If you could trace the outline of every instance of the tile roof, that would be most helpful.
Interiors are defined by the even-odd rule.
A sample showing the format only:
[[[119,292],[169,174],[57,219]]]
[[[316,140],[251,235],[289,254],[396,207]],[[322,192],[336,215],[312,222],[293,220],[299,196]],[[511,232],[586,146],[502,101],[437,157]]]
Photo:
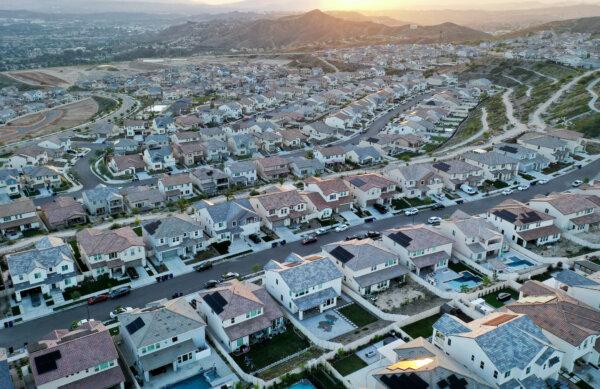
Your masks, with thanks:
[[[0,217],[4,217],[11,216],[28,213],[36,213],[36,208],[33,202],[30,198],[25,198],[23,197],[9,203],[4,204],[0,204]]]
[[[569,215],[575,213],[582,212],[591,209],[599,208],[600,197],[595,195],[589,195],[574,193],[562,192],[564,193],[552,193],[547,196],[536,197],[531,200],[532,203],[542,202],[546,202],[550,204],[563,215]]]
[[[417,225],[409,225],[394,229],[387,230],[384,234],[393,241],[399,244],[409,251],[417,251],[435,247],[451,243],[453,243],[453,240],[435,231],[431,228],[422,224]]]
[[[176,215],[174,216],[169,216],[159,219],[148,221],[142,224],[143,229],[151,236],[157,239],[164,238],[170,238],[180,236],[186,233],[190,234],[196,231],[202,231],[202,226],[188,216],[180,215]]]
[[[553,275],[554,278],[563,284],[570,286],[596,286],[600,287],[600,284],[579,274],[574,271],[567,269],[565,269]]]
[[[194,209],[206,209],[214,223],[244,220],[250,217],[257,217],[257,215],[254,211],[248,199],[235,199],[237,200],[228,201],[218,204],[213,204],[206,200],[204,200],[194,205]]]
[[[394,182],[378,174],[368,173],[369,174],[355,175],[351,175],[343,178],[344,180],[353,186],[358,188],[363,191],[367,191],[373,188],[378,188],[383,189],[391,186],[395,186]]]
[[[180,173],[178,174],[173,174],[171,175],[165,174],[161,176],[160,180],[165,187],[170,186],[176,186],[188,184],[193,184],[189,173]]]
[[[306,202],[297,190],[294,189],[290,190],[283,190],[271,193],[268,193],[261,195],[253,197],[256,201],[260,202],[263,207],[267,210],[275,210],[286,207],[293,207],[299,204]]]
[[[53,225],[61,223],[75,216],[80,216],[85,217],[86,213],[82,204],[78,202],[71,197],[63,196],[54,198],[51,202],[41,204],[41,209],[44,214],[46,219],[50,225]]]
[[[70,246],[64,243],[61,238],[45,237],[36,242],[34,249],[13,254],[6,255],[6,259],[10,272],[13,277],[21,274],[25,275],[29,273],[37,267],[47,270],[50,268],[54,268],[63,261],[73,262],[73,255]]]
[[[446,313],[445,313],[433,324],[433,328],[447,336],[467,332],[469,331],[469,328],[464,325],[459,319]]]
[[[121,252],[131,247],[135,247],[139,246],[144,247],[143,239],[136,234],[131,227],[123,227],[113,230],[101,230],[92,228],[88,228],[80,231],[76,234],[77,242],[83,249],[87,255],[103,254],[107,254],[115,252]]]
[[[490,213],[517,226],[527,224],[535,223],[539,221],[546,221],[555,219],[554,217],[538,211],[516,200],[509,199],[502,202],[488,211]]]
[[[317,177],[310,177],[305,180],[305,184],[313,184],[317,186],[324,195],[329,195],[334,193],[349,192],[349,188],[345,181],[340,178],[331,178],[325,179]]]
[[[472,160],[485,165],[492,166],[508,164],[517,164],[519,161],[516,159],[505,155],[496,151],[490,151],[485,153],[469,152],[463,154],[463,158],[468,160]]]
[[[329,244],[323,246],[323,250],[329,253],[331,256],[340,261],[346,266],[355,271],[368,268],[369,269],[373,266],[383,264],[389,261],[398,259],[398,255],[389,250],[371,239],[359,240],[342,241]],[[337,251],[343,250],[344,255],[340,256]]]

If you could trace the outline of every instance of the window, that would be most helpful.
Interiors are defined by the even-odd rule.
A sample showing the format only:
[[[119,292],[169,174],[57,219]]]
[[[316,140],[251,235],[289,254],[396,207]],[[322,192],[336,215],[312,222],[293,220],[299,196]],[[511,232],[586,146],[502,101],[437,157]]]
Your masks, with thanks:
[[[511,370],[507,371],[504,375],[505,378],[508,378],[509,377],[511,372],[509,371]]]
[[[173,344],[174,343],[178,341],[178,337],[173,337],[172,340]]]
[[[529,374],[531,370],[531,367],[527,367],[526,372],[526,374]]]
[[[37,279],[41,278],[41,273],[35,273],[34,276],[35,279]]]
[[[471,361],[474,361],[475,359],[474,355],[471,355]]]
[[[480,369],[484,369],[485,363],[484,365],[484,361],[481,361],[480,364]]]
[[[69,265],[63,265],[61,268],[62,271],[67,271],[69,267],[67,266]]]
[[[450,337],[447,341],[448,346],[451,346],[451,340]]]
[[[498,371],[494,371],[493,374],[493,378],[496,379],[497,379],[498,375]]]

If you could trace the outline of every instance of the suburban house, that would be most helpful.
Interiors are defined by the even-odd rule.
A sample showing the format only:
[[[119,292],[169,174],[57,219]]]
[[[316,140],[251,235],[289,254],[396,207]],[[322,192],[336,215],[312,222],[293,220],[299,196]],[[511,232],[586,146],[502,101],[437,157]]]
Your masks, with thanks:
[[[579,153],[585,150],[585,146],[583,141],[584,139],[584,134],[576,131],[563,129],[550,129],[546,131],[549,135],[560,139],[565,142],[570,153]]]
[[[190,198],[194,196],[193,183],[189,173],[178,173],[180,174],[162,175],[158,182],[158,188],[165,196],[168,199]]]
[[[278,156],[273,156],[271,157],[261,158],[254,161],[256,166],[257,172],[260,178],[266,181],[279,180],[277,179],[285,178],[289,175],[290,171],[289,164],[289,160]]]
[[[562,162],[565,161],[569,154],[569,150],[565,141],[557,137],[545,134],[534,132],[529,132],[517,139],[517,143],[534,150],[552,163]]]
[[[229,137],[228,142],[228,146],[230,151],[232,155],[242,157],[247,156],[251,156],[258,151],[258,148],[254,137],[250,134],[236,134]]]
[[[141,155],[137,154],[129,154],[127,155],[115,155],[111,156],[109,161],[107,165],[110,170],[111,174],[117,177],[128,176],[132,176],[139,172],[145,171],[146,165]]]
[[[433,163],[432,167],[437,174],[442,179],[444,186],[451,190],[457,190],[463,183],[475,188],[479,187],[483,182],[483,170],[482,168],[458,159],[453,159]]]
[[[341,132],[339,128],[331,126],[324,122],[320,121],[319,122],[315,122],[304,125],[301,131],[302,133],[311,139],[324,140],[330,138],[337,138],[340,132]]]
[[[384,176],[395,182],[402,190],[403,196],[411,198],[417,197],[420,198],[441,193],[444,186],[444,183],[442,179],[429,164],[413,164],[406,166],[399,166],[388,169],[384,172]]]
[[[126,138],[122,138],[114,141],[113,147],[114,151],[117,155],[122,155],[136,153],[138,152],[140,147],[139,142],[132,139]]]
[[[535,323],[553,346],[564,353],[562,360],[562,367],[569,372],[573,372],[577,360],[597,366],[600,362],[600,353],[597,348],[600,337],[600,312],[596,309],[581,303],[570,297],[560,289],[555,289],[540,282],[529,280],[522,287],[520,291],[521,296],[519,300],[506,306],[506,311],[525,315]]]
[[[39,293],[48,294],[54,289],[64,290],[65,288],[77,285],[76,271],[71,247],[60,238],[52,237],[44,237],[36,242],[31,250],[6,255],[6,261],[11,279],[14,285],[16,302],[20,302],[23,297]]]
[[[15,169],[0,169],[0,192],[8,195],[9,196],[15,196],[19,194],[21,190],[21,188],[19,176],[19,172]]]
[[[229,155],[227,144],[223,141],[216,139],[209,139],[205,141],[204,140],[203,145],[202,157],[206,163],[216,162],[220,162],[226,159]]]
[[[6,166],[7,167],[15,169],[21,169],[25,166],[38,166],[43,165],[47,163],[49,158],[47,149],[45,149],[36,145],[32,145],[21,148],[15,151],[8,159]]]
[[[561,193],[552,193],[546,196],[536,197],[529,201],[529,206],[538,211],[549,215],[555,218],[555,223],[561,230],[577,232],[589,230],[590,226],[597,226],[600,222],[600,196],[563,192]]]
[[[519,160],[519,171],[521,172],[540,171],[549,166],[550,162],[548,159],[530,148],[517,144],[507,144],[506,143],[495,146],[494,150],[500,153],[513,158]]]
[[[440,225],[440,229],[442,233],[453,240],[453,251],[454,255],[458,255],[477,262],[483,262],[489,259],[496,259],[504,247],[504,235],[498,231],[494,225],[484,217],[477,215],[473,216],[469,215],[462,211],[457,210],[447,220],[443,220]]]
[[[555,218],[548,214],[536,210],[516,200],[510,199],[501,203],[487,212],[486,217],[505,237],[508,242],[513,242],[520,246],[526,247],[527,244],[542,245],[554,242],[560,239],[561,231],[555,224]]]
[[[369,239],[363,240],[353,239],[355,240],[344,241],[328,244],[322,247],[322,254],[330,258],[344,275],[344,282],[352,289],[362,295],[369,295],[389,288],[392,282],[403,283],[409,270],[400,264],[398,255],[383,246],[380,242]]]
[[[432,229],[433,228],[420,224],[422,225],[407,225],[399,228],[387,230],[383,235],[383,244],[394,253],[399,256],[399,262],[417,275],[423,277],[438,270],[447,268],[451,256],[452,250],[453,240]]]
[[[199,222],[205,233],[218,242],[248,237],[249,235],[256,234],[260,231],[260,219],[252,207],[248,199],[236,199],[217,204],[212,203],[208,200],[204,200],[194,205],[195,217]]]
[[[233,352],[245,346],[248,347],[269,337],[285,331],[285,321],[281,309],[269,294],[265,288],[249,282],[241,282],[236,279],[222,284],[212,289],[199,292],[199,301],[197,309],[206,320],[210,329],[227,351]]]
[[[21,181],[24,187],[30,190],[43,189],[55,189],[60,187],[62,183],[61,177],[59,173],[45,166],[26,166],[22,168]]]
[[[142,120],[129,119],[125,119],[124,122],[123,127],[128,137],[132,137],[136,135],[141,135],[144,131],[146,128],[146,122]]]
[[[208,195],[214,195],[219,192],[227,190],[230,185],[230,181],[229,176],[222,171],[218,169],[210,167],[198,167],[189,174],[192,181],[200,190],[202,192]]]
[[[229,161],[224,164],[224,171],[230,178],[232,184],[243,185],[253,185],[257,180],[257,172],[255,164],[250,161]]]
[[[296,253],[292,253],[282,261],[271,260],[264,266],[266,290],[282,305],[301,320],[312,313],[320,313],[337,305],[337,300],[341,293],[343,273],[340,272],[331,259],[318,255],[302,257]]]
[[[294,176],[299,178],[312,177],[320,175],[324,172],[325,165],[318,160],[314,159],[308,159],[304,157],[301,156],[297,157],[289,157],[290,164],[290,168],[291,172]]]
[[[164,207],[167,199],[166,195],[161,192],[159,188],[147,186],[148,185],[140,185],[126,188],[122,191],[127,207],[131,210],[149,210],[158,209]]]
[[[36,207],[31,199],[23,197],[8,203],[0,204],[0,233],[5,236],[10,236],[19,235],[22,231],[38,229],[41,227],[41,221],[36,212]]]
[[[456,317],[445,314],[433,324],[433,343],[449,356],[476,374],[487,383],[503,388],[529,388],[546,386],[544,382],[547,378],[557,379],[564,353],[552,346],[550,341],[532,319],[525,315],[505,312],[495,312],[467,323]]]
[[[54,198],[51,202],[44,203],[40,206],[41,210],[41,217],[45,224],[49,230],[56,230],[65,228],[69,228],[76,225],[83,224],[87,221],[87,215],[83,206],[83,205],[71,197],[63,196]]]
[[[163,147],[146,148],[143,153],[143,159],[149,171],[156,171],[165,170],[176,166],[176,161],[170,146],[161,146]]]
[[[211,350],[208,346],[205,339],[205,332],[206,324],[197,313],[183,297],[171,300],[164,299],[150,303],[144,308],[139,308],[119,314],[119,325],[122,342],[122,350],[127,363],[134,366],[139,375],[143,377],[145,382],[151,382],[152,378],[161,374],[176,372],[181,368],[186,367],[211,355]]]
[[[350,211],[352,208],[353,200],[348,185],[340,178],[335,178],[323,179],[316,177],[311,177],[305,180],[305,190],[304,195],[308,200],[308,206],[311,213],[316,214],[319,219],[323,219],[332,217],[334,213],[340,213],[346,211]]]
[[[109,215],[125,212],[123,196],[118,191],[118,189],[100,184],[93,189],[84,190],[82,193],[82,197],[83,203],[87,211],[93,216],[102,215]]]
[[[176,159],[182,164],[186,166],[194,166],[200,163],[203,159],[205,151],[204,143],[201,141],[193,141],[187,142],[177,143],[173,144],[173,154]]]
[[[130,227],[122,227],[114,230],[104,230],[89,228],[77,232],[76,237],[77,243],[81,256],[81,258],[92,272],[94,277],[97,277],[107,273],[111,277],[123,276],[127,267],[146,266],[146,250],[142,237],[138,236],[134,230]]]
[[[542,283],[555,289],[559,289],[567,295],[595,309],[600,309],[600,277],[599,279],[600,273],[596,273],[596,279],[592,276],[588,278],[580,274],[573,270],[565,269],[551,275],[553,276]],[[575,268],[580,270],[581,266],[576,265]],[[593,265],[600,266],[592,262],[589,262]]]
[[[316,147],[314,151],[314,158],[326,165],[343,164],[346,160],[346,155],[347,151],[345,147],[341,146],[331,146],[329,147]]]
[[[348,149],[345,155],[346,160],[352,163],[359,165],[371,165],[381,163],[383,160],[382,154],[374,147],[369,145],[364,146],[356,146]]]
[[[377,389],[412,388],[436,388],[487,389],[492,387],[472,372],[423,338],[419,337],[408,342],[393,342],[378,349],[379,354],[388,366],[368,373],[368,387]]]
[[[270,229],[281,226],[288,226],[300,224],[307,222],[310,214],[306,199],[296,190],[282,190],[251,197],[249,201],[255,211],[261,219],[262,224],[266,225]]]
[[[72,388],[124,388],[125,378],[118,361],[119,357],[112,338],[107,327],[100,321],[91,320],[73,329],[56,329],[38,341],[28,346],[29,360],[35,385],[38,389]]]
[[[350,187],[350,192],[353,196],[354,204],[363,209],[374,204],[391,204],[393,199],[400,196],[400,193],[396,191],[396,184],[392,181],[376,173],[367,173],[367,174],[347,176],[343,178]]]
[[[143,233],[144,237],[157,260],[161,262],[174,257],[186,258],[193,257],[197,252],[202,251],[205,247],[205,237],[202,230],[202,226],[192,219],[187,216],[181,215],[177,215],[149,221],[142,224]]]
[[[518,172],[519,160],[496,151],[482,152],[471,151],[462,155],[462,158],[467,162],[483,169],[483,178],[487,180],[494,181],[498,180],[508,182],[514,179]]]

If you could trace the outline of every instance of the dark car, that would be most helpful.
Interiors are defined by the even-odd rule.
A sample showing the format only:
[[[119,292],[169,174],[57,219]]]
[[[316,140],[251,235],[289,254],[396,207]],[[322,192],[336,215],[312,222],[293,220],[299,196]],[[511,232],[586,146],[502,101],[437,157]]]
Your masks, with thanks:
[[[183,296],[183,293],[181,292],[176,292],[172,295],[172,299],[178,298]]]
[[[247,237],[254,243],[257,244],[261,243],[261,239],[255,234],[251,234]]]
[[[506,302],[510,300],[512,297],[509,293],[503,292],[499,292],[497,296],[498,301],[502,302]]]
[[[127,275],[131,278],[130,279],[134,280],[139,278],[139,275],[136,269],[132,267],[128,267],[126,270]]]
[[[32,294],[31,297],[31,302],[33,307],[37,307],[41,305],[41,299],[40,294]]]
[[[444,205],[440,203],[438,203],[434,204],[431,208],[431,210],[438,211],[438,210],[442,210],[446,207]]]
[[[121,297],[127,295],[131,292],[131,287],[129,286],[125,286],[123,287],[119,287],[109,292],[109,298],[113,299]]]
[[[316,236],[309,236],[311,237],[307,237],[303,239],[302,239],[301,243],[304,245],[313,244],[311,243],[316,243],[318,240]]]
[[[373,209],[374,208],[381,214],[386,214],[388,211],[387,207],[384,206],[384,205],[376,203],[376,204],[373,205]]]
[[[205,283],[204,287],[208,289],[216,287],[219,283],[219,281],[215,280],[210,280]]]
[[[211,269],[213,266],[212,262],[204,262],[193,267],[193,269],[197,272],[202,272]]]
[[[382,237],[382,234],[380,232],[376,231],[368,231],[367,234],[368,237],[374,239],[378,239]]]
[[[377,219],[374,217],[368,217],[364,219],[364,222],[367,223],[371,223],[375,221]]]
[[[356,234],[352,235],[346,236],[345,240],[347,241],[352,240],[359,240],[364,239],[365,236],[361,234]]]
[[[109,295],[105,293],[102,294],[88,298],[87,303],[89,305],[93,305],[101,302],[106,301],[109,299]]]

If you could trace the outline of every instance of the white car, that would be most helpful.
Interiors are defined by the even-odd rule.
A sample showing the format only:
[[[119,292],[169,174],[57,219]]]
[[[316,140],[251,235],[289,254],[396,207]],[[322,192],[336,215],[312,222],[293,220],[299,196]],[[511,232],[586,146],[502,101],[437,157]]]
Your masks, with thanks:
[[[502,192],[501,191],[502,195],[509,195],[513,193],[514,192],[513,189],[508,188],[506,190],[505,188]]]
[[[435,216],[431,216],[433,217],[429,217],[427,222],[429,223],[427,224],[432,224],[432,225],[441,223],[442,219],[441,217]]]
[[[111,319],[112,319],[116,318],[119,314],[133,311],[133,308],[131,307],[118,307],[109,313],[109,315]]]
[[[335,229],[336,232],[341,232],[345,231],[350,227],[346,224],[342,224],[338,226]]]
[[[544,179],[541,179],[536,182],[541,185],[548,183],[548,180]]]
[[[582,185],[583,183],[583,181],[581,180],[576,180],[571,183],[572,188],[573,187],[578,187]]]
[[[530,185],[528,184],[524,184],[517,187],[519,188],[516,188],[520,191],[524,191],[530,188]]]
[[[408,208],[410,209],[406,209],[404,213],[407,216],[412,216],[418,214],[418,209],[414,208]]]

